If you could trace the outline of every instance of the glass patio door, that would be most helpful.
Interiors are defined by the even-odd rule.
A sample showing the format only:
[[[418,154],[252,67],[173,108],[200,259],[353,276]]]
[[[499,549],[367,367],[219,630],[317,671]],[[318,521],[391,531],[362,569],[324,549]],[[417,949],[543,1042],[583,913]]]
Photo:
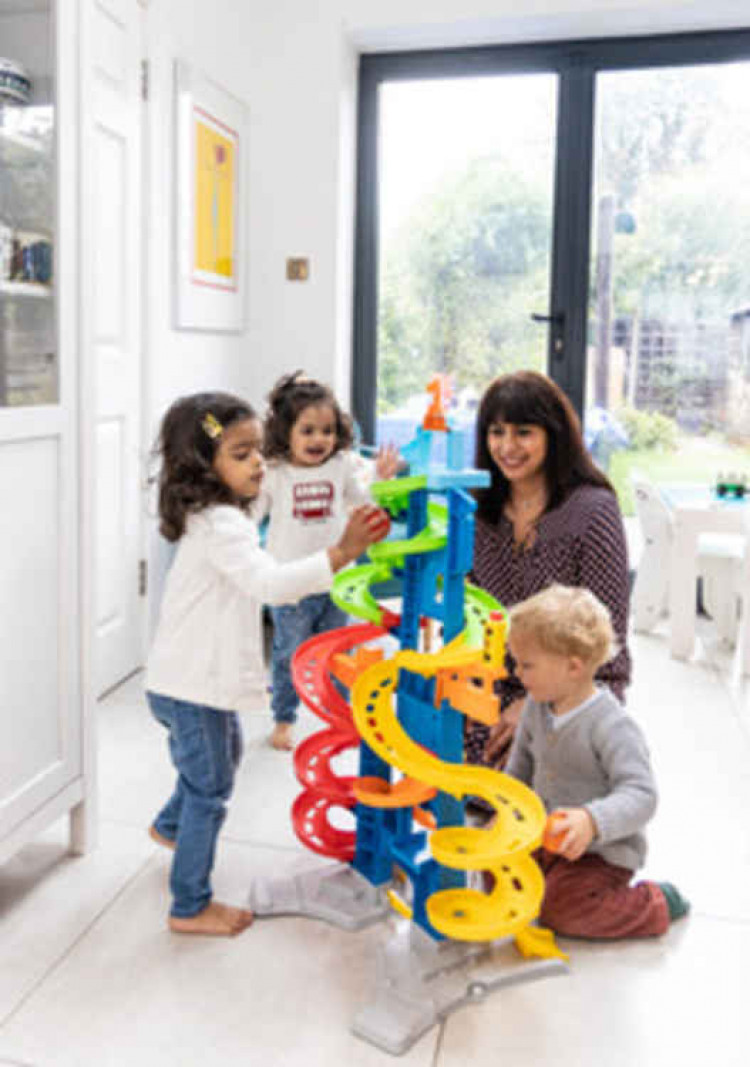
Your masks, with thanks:
[[[403,421],[421,417],[426,379],[438,370],[453,374],[456,421],[471,424],[470,407],[494,375],[522,366],[545,370],[565,390],[582,417],[587,445],[616,483],[625,512],[631,511],[628,471],[637,464],[662,480],[742,479],[750,468],[750,288],[747,283],[750,235],[750,30],[661,37],[563,42],[361,57],[353,408],[366,440],[399,438]]]
[[[747,482],[750,471],[750,83],[749,61],[601,72],[597,77],[586,403],[587,420],[599,428],[599,461],[608,467],[626,513],[632,509],[630,472],[635,468],[657,483]]]
[[[454,425],[467,431],[467,463],[473,455],[473,430],[478,399],[487,383],[498,374],[524,367],[547,370],[547,328],[531,315],[545,315],[549,306],[557,110],[557,75],[547,72],[474,78],[387,82],[379,88],[379,191],[376,440],[402,445],[411,438],[427,407],[426,385],[437,372],[449,376],[451,388],[450,411]]]

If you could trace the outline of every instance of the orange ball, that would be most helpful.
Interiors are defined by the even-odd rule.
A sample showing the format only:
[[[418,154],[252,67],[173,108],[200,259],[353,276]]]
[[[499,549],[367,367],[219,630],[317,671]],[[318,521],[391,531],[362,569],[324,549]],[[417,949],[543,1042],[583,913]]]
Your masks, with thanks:
[[[563,820],[563,816],[553,813],[548,817],[544,831],[542,843],[544,848],[552,852],[559,852],[566,830],[560,828],[560,824]]]

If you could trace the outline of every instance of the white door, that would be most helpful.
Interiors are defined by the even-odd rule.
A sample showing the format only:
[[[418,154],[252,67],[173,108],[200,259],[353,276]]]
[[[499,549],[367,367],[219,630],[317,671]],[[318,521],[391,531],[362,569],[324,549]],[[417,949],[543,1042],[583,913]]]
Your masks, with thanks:
[[[139,561],[142,553],[141,496],[144,477],[140,451],[141,325],[141,64],[142,12],[137,0],[84,0],[82,46],[83,170],[83,271],[82,332],[92,366],[96,403],[93,474],[95,479],[95,633],[93,653],[97,695],[112,687],[142,665],[144,602],[140,589]]]

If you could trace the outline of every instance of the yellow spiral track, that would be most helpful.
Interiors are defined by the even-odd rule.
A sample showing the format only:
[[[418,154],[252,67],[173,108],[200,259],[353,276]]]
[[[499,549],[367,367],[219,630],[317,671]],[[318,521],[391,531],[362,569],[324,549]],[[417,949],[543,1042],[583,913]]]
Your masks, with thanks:
[[[563,957],[549,931],[529,926],[539,913],[544,890],[544,876],[530,854],[541,842],[546,818],[545,808],[536,794],[519,781],[489,768],[443,762],[412,740],[404,731],[396,715],[394,696],[401,667],[429,677],[455,660],[456,652],[447,647],[434,655],[404,651],[365,670],[354,683],[351,700],[354,720],[361,737],[383,759],[406,775],[455,797],[476,796],[488,802],[497,814],[486,828],[451,827],[435,830],[429,839],[433,858],[444,866],[463,871],[489,871],[494,877],[494,886],[489,893],[467,888],[441,890],[431,895],[425,904],[431,926],[447,937],[465,941],[484,941],[513,935],[523,955]]]

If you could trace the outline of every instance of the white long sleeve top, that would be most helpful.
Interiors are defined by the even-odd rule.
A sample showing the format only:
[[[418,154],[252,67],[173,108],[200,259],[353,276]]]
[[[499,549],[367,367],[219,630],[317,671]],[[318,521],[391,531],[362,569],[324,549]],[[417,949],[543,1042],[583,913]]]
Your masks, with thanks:
[[[266,695],[266,679],[262,651],[261,605],[295,602],[304,596],[329,590],[333,576],[327,552],[323,549],[293,563],[280,564],[260,547],[256,522],[234,506],[216,505],[190,516],[168,576],[156,633],[148,660],[146,688],[152,692],[228,711],[256,710]]]
[[[351,507],[370,501],[369,488],[374,478],[374,464],[353,451],[341,451],[317,467],[296,466],[286,461],[269,460],[260,493],[252,505],[252,516],[260,523],[268,514],[269,524],[266,547],[275,560],[282,562],[300,559],[311,552],[333,546],[342,535]]]

